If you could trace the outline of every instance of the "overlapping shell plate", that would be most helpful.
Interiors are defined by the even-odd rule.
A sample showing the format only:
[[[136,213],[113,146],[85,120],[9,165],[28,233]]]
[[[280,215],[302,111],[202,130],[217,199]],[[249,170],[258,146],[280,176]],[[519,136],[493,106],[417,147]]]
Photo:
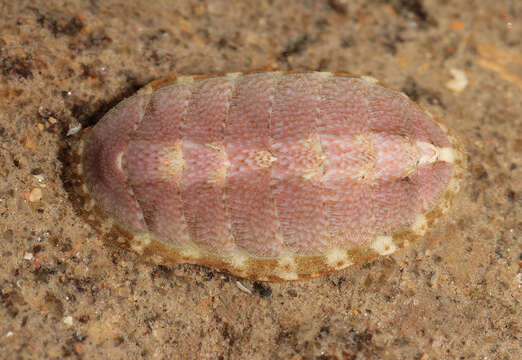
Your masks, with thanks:
[[[153,82],[118,105],[103,117],[98,124],[84,133],[77,149],[77,174],[81,180],[79,186],[91,223],[107,237],[116,239],[154,262],[163,264],[192,263],[213,267],[242,277],[260,280],[292,280],[319,276],[377,256],[389,254],[422,236],[445,216],[455,199],[464,176],[465,159],[461,145],[446,127],[401,93],[388,88],[371,78],[339,73],[313,72],[267,72],[243,74],[236,73],[211,76],[185,76]]]

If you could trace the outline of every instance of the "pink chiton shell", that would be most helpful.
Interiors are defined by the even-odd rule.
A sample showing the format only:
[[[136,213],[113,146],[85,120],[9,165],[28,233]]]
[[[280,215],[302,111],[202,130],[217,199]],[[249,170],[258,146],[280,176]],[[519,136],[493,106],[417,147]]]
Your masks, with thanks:
[[[161,264],[192,263],[214,267],[242,277],[260,280],[289,280],[313,277],[382,255],[389,254],[423,235],[446,213],[459,189],[464,172],[464,156],[458,141],[433,117],[401,93],[388,88],[372,78],[325,72],[268,72],[243,74],[238,73],[210,76],[185,76],[153,82],[115,107],[81,138],[78,171],[83,180],[82,188],[92,223],[150,260]]]

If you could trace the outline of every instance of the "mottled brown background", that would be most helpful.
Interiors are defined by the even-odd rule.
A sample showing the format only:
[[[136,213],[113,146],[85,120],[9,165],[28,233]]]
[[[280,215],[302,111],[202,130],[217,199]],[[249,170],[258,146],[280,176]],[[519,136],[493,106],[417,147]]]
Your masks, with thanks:
[[[30,1],[0,0],[0,358],[5,359],[355,359],[521,359],[521,258],[522,48],[521,1],[356,0],[292,1],[121,1]],[[241,290],[235,278],[205,268],[183,265],[168,268],[141,263],[136,255],[105,246],[83,219],[73,200],[65,170],[73,136],[66,136],[71,127],[93,125],[107,109],[151,80],[176,71],[183,73],[232,72],[262,68],[340,70],[371,75],[403,90],[463,136],[469,156],[469,175],[459,208],[448,222],[406,251],[317,280],[292,283],[256,283],[240,280],[251,293]],[[448,87],[453,68],[464,72],[469,82],[463,89]]]

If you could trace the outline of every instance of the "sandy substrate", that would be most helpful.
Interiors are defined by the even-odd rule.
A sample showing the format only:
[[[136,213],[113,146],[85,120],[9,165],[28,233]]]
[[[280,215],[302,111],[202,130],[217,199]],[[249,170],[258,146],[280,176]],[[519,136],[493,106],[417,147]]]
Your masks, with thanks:
[[[0,0],[0,359],[8,359],[402,359],[517,359],[522,357],[521,339],[522,131],[522,1],[438,1],[434,0],[354,1],[195,1],[20,1]],[[107,246],[87,224],[75,204],[67,173],[67,156],[75,139],[70,130],[92,125],[115,104],[150,81],[175,72],[186,74],[247,71],[255,69],[304,69],[369,74],[405,92],[462,136],[468,156],[468,174],[461,200],[446,222],[407,250],[312,281],[261,284],[234,278],[209,269],[187,265],[164,267],[143,263],[136,254]]]

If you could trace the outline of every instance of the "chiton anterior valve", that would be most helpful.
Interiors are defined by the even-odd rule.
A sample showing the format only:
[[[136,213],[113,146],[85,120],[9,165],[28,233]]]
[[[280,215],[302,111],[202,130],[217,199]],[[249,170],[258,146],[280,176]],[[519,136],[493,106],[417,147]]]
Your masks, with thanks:
[[[291,280],[314,277],[383,255],[389,254],[424,235],[448,212],[461,186],[465,170],[465,159],[461,144],[445,126],[404,95],[368,77],[328,72],[260,72],[246,74],[236,73],[208,76],[183,76],[155,81],[112,109],[92,128],[85,130],[78,147],[77,168],[89,221],[107,235],[112,236],[153,262],[163,264],[190,263],[213,267],[240,277],[261,280]]]

